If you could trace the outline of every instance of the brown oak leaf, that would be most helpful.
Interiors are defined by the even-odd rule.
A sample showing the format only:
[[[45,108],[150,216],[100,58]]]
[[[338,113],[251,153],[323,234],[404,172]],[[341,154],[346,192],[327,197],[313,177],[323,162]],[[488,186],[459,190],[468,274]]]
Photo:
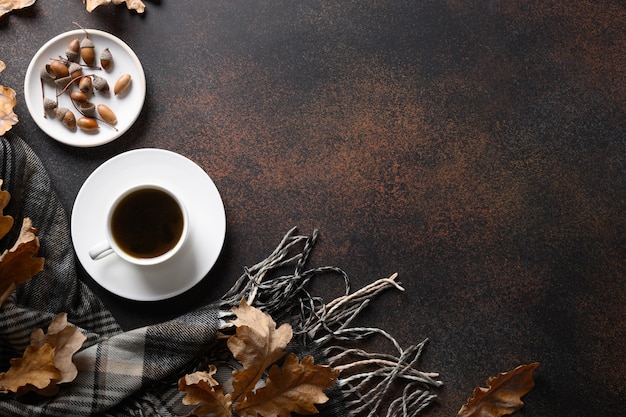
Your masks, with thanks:
[[[11,359],[9,371],[0,374],[0,391],[23,394],[29,391],[34,391],[44,395],[53,395],[57,393],[59,384],[73,381],[77,375],[77,370],[72,360],[73,355],[81,348],[86,338],[77,328],[67,324],[67,313],[59,313],[49,325],[47,334],[40,329],[34,330],[31,334],[31,343],[25,350],[22,357]]]
[[[17,103],[15,90],[11,88],[0,85],[0,136],[5,134],[8,131],[18,122],[18,118],[13,110]]]
[[[456,417],[499,417],[513,413],[521,408],[525,404],[520,399],[525,395],[535,386],[532,378],[532,374],[539,365],[539,362],[526,365],[521,365],[511,371],[507,372],[488,378],[487,382],[488,388],[477,387],[474,391],[474,396],[468,399],[467,403],[462,406]]]
[[[16,393],[21,392],[30,388],[44,389],[60,376],[60,372],[54,365],[54,347],[48,344],[44,344],[40,346],[29,345],[24,352],[22,358],[15,358],[10,360],[10,368],[6,373],[0,374],[0,390],[5,393],[9,391]]]
[[[224,394],[222,386],[212,377],[216,372],[216,366],[210,365],[208,372],[200,371],[186,375],[179,379],[178,386],[179,390],[185,392],[186,394],[182,401],[184,405],[200,405],[193,410],[195,416],[206,416],[212,414],[216,417],[230,417],[232,403],[231,394]]]
[[[137,11],[139,13],[143,13],[145,10],[145,4],[140,0],[83,0],[83,3],[86,4],[86,10],[91,13],[94,9],[102,5],[109,5],[107,4],[119,5],[125,3],[128,9]]]
[[[31,345],[41,346],[44,344],[49,344],[55,346],[54,365],[61,372],[60,376],[56,382],[58,384],[72,381],[76,378],[78,371],[72,360],[73,356],[82,346],[87,338],[76,327],[68,324],[67,319],[67,313],[59,313],[50,324],[45,335],[42,329],[37,329],[31,333]]]
[[[252,392],[239,404],[234,409],[243,415],[270,417],[290,417],[292,412],[305,415],[318,414],[315,404],[323,404],[329,399],[323,391],[333,386],[339,373],[328,366],[316,365],[312,356],[306,356],[300,362],[295,354],[291,353],[286,357],[282,368],[275,364],[269,371],[265,386]]]
[[[32,227],[32,223],[29,218],[25,218],[17,241],[11,249],[5,251],[0,257],[0,306],[4,302],[17,286],[29,280],[42,270],[44,265],[44,258],[36,256],[39,249],[39,241],[35,234],[37,230]]]
[[[277,328],[275,323],[270,315],[248,305],[244,298],[238,307],[232,309],[238,319],[231,322],[237,327],[236,333],[228,339],[227,344],[234,357],[242,364],[243,369],[233,372],[233,380],[234,402],[239,400],[238,394],[243,394],[253,389],[265,372],[267,368],[285,355],[285,348],[292,337],[292,327],[286,323]]]
[[[19,236],[13,247],[0,255],[0,307],[18,285],[27,281],[43,269],[44,259],[40,257],[35,256],[39,249],[39,241],[35,234],[37,230],[32,227],[32,223],[30,219],[26,217],[23,221]],[[12,227],[14,222],[13,217],[3,214],[3,211],[7,206],[10,200],[10,195],[8,191],[4,190],[0,190],[0,239],[4,237]],[[0,188],[3,182],[0,178]]]
[[[285,349],[293,334],[290,324],[284,324],[277,328],[276,324],[270,315],[250,306],[244,298],[238,307],[232,308],[237,318],[231,322],[235,327],[235,334],[224,337],[234,359],[241,363],[241,368],[232,372],[232,378],[221,385],[219,381],[213,377],[217,370],[214,365],[210,365],[208,372],[197,372],[187,375],[179,380],[179,390],[186,393],[182,404],[189,405],[199,405],[193,411],[194,415],[201,417],[212,415],[219,417],[244,416],[281,417],[290,417],[292,412],[302,414],[314,414],[318,412],[315,405],[325,403],[328,399],[323,390],[333,387],[340,372],[324,365],[315,365],[313,356],[307,356],[300,361],[296,355],[291,353],[285,357]],[[284,358],[281,368],[277,362]]]
[[[30,6],[35,3],[36,0],[0,0],[0,17],[7,13],[11,12],[11,11],[23,8]]]
[[[4,135],[9,130],[18,122],[18,117],[13,111],[13,110],[17,103],[16,96],[16,92],[11,88],[0,85],[0,136]],[[8,7],[8,3],[12,3],[0,0],[0,18],[4,13],[4,7]],[[6,68],[6,64],[0,60],[0,74]],[[0,215],[2,210],[7,204],[3,204],[2,197],[0,197]],[[3,230],[1,222],[0,223],[0,238],[6,234]],[[0,179],[0,186],[2,185],[2,181]]]
[[[2,214],[4,209],[8,204],[10,200],[10,194],[7,190],[0,190],[0,239],[4,237],[10,230],[14,224],[14,220],[12,216]],[[4,181],[0,179],[0,189]]]

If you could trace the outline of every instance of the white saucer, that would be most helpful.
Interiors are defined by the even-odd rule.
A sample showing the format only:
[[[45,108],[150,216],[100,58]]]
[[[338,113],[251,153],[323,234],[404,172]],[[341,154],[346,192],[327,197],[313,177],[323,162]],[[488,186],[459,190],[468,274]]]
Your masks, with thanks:
[[[79,29],[60,34],[43,45],[31,60],[25,76],[24,89],[25,100],[32,118],[43,131],[59,142],[76,147],[89,147],[98,146],[112,141],[127,131],[137,119],[143,106],[146,93],[146,83],[143,68],[138,58],[132,49],[120,39],[109,33],[87,28],[87,33],[95,46],[96,64],[99,65],[99,57],[102,50],[109,48],[113,57],[113,64],[111,70],[101,70],[83,69],[83,74],[96,74],[106,79],[111,91],[107,96],[96,92],[91,101],[95,104],[106,104],[114,111],[118,119],[115,129],[101,122],[97,132],[89,133],[78,128],[74,131],[69,130],[52,114],[44,115],[41,76],[41,70],[52,59],[65,58],[65,51],[69,43],[74,39],[82,40],[85,35],[84,31]],[[131,85],[125,93],[117,96],[112,93],[117,78],[126,73],[131,74]],[[59,107],[65,107],[72,111],[77,118],[81,117],[66,93],[59,97]],[[44,82],[45,97],[54,99],[56,94],[55,87]]]
[[[126,152],[110,159],[97,168],[87,179],[81,188],[74,203],[71,218],[71,234],[76,253],[84,268],[97,283],[110,292],[125,298],[140,301],[154,301],[166,299],[181,294],[201,281],[215,264],[222,249],[226,230],[226,218],[223,203],[217,188],[205,171],[192,161],[174,152],[157,149],[140,149]],[[93,261],[88,253],[90,247],[106,238],[105,223],[108,208],[118,194],[126,189],[143,181],[174,189],[187,207],[190,224],[188,239],[178,253],[172,258],[157,266],[139,266],[126,262],[114,254]]]

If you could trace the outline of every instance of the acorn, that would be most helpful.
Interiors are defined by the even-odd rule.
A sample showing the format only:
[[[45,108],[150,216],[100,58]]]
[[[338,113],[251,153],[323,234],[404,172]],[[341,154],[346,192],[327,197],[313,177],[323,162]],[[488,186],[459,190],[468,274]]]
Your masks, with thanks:
[[[89,34],[87,30],[82,26],[76,22],[72,22],[77,26],[83,31],[85,35],[83,39],[79,43],[80,50],[80,54],[83,60],[88,66],[92,66],[95,61],[95,56],[94,45],[93,41],[89,38]]]
[[[95,52],[94,48],[95,46],[92,40],[87,35],[80,41],[80,54],[83,60],[88,66],[92,66],[95,60]]]
[[[67,59],[72,62],[78,62],[78,61],[80,57],[80,44],[78,39],[76,38],[71,41],[67,47],[66,51],[65,52]]]
[[[88,76],[85,76],[79,80],[79,90],[85,94],[86,95],[92,94],[93,91],[92,78]]]
[[[61,61],[57,60],[52,60],[49,65],[49,69],[54,75],[55,79],[66,77],[69,75],[69,71],[67,66]]]
[[[68,129],[73,130],[76,128],[76,119],[73,113],[69,109],[65,108],[58,108],[55,110],[56,118],[62,122]]]
[[[41,80],[46,82],[53,83],[56,77],[49,64],[47,64],[41,69],[40,76]]]
[[[100,64],[103,69],[107,70],[111,68],[113,62],[113,58],[109,48],[106,48],[101,52],[100,57]]]
[[[79,128],[85,131],[93,131],[98,130],[99,126],[96,120],[90,117],[81,117],[76,123]]]
[[[73,91],[70,95],[71,100],[78,103],[84,103],[88,101],[88,97],[87,94],[82,91],[78,90],[79,91]]]
[[[69,75],[74,79],[82,75],[82,67],[79,63],[71,62],[68,68]]]
[[[116,95],[121,94],[125,91],[127,90],[130,85],[131,81],[131,77],[130,74],[122,74],[116,82],[114,88],[114,94]]]
[[[98,113],[102,119],[106,122],[110,124],[114,124],[118,121],[115,114],[109,107],[104,104],[98,104],[97,109]]]
[[[100,92],[105,93],[109,91],[109,86],[107,80],[99,76],[95,75],[94,74],[92,82],[93,88]]]

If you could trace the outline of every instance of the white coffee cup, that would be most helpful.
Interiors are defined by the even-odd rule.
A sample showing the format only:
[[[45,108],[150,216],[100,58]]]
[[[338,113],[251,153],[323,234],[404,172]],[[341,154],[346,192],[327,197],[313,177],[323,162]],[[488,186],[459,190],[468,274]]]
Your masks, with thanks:
[[[173,192],[159,185],[151,184],[142,184],[130,188],[120,194],[111,205],[107,213],[106,226],[106,239],[94,245],[89,251],[89,256],[94,260],[98,260],[114,253],[122,259],[137,265],[156,265],[169,259],[177,253],[183,245],[188,235],[189,225],[187,210],[181,199]]]

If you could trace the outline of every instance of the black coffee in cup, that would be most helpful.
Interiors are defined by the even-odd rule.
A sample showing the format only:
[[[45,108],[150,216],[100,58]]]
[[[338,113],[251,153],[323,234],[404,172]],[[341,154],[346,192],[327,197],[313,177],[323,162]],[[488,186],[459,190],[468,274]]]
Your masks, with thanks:
[[[153,258],[165,254],[176,246],[182,236],[184,228],[184,214],[176,199],[166,192],[157,188],[140,188],[123,197],[114,209],[111,218],[111,234],[119,248],[130,256],[138,258]]]

